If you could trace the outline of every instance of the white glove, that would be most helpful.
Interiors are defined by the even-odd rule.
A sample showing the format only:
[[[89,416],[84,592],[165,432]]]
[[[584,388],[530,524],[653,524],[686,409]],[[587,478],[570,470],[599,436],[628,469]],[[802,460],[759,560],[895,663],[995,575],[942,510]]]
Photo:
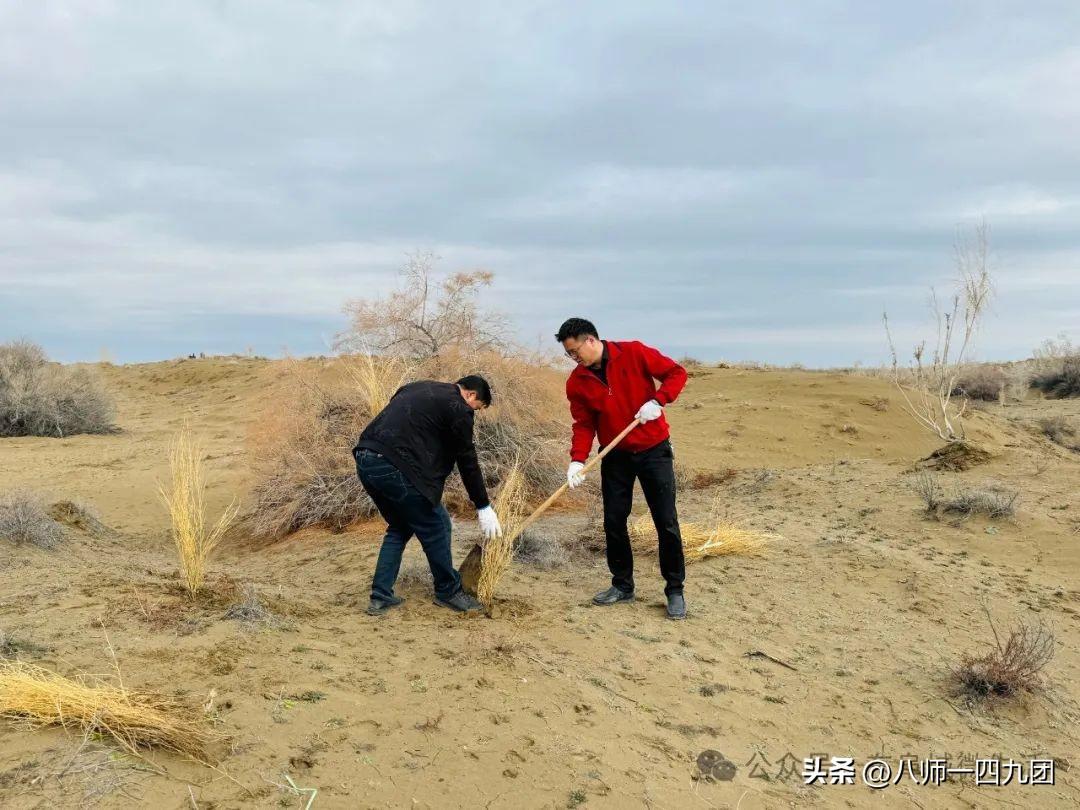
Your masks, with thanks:
[[[567,483],[570,489],[573,489],[580,485],[584,482],[584,476],[581,472],[585,466],[583,463],[574,461],[570,464],[567,471]]]
[[[477,516],[482,536],[485,542],[502,536],[502,528],[496,513],[490,505],[477,511]]]
[[[642,423],[648,422],[659,418],[662,414],[662,406],[654,399],[644,404],[635,415],[635,419]]]

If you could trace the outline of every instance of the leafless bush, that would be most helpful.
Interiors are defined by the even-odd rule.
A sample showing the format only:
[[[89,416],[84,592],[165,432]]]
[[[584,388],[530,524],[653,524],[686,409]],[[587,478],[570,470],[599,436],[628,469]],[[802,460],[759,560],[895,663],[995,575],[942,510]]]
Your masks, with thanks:
[[[520,563],[544,570],[549,570],[562,567],[570,562],[570,554],[561,541],[557,534],[543,529],[536,526],[532,526],[524,531],[518,538],[514,548],[514,560]]]
[[[1038,424],[1042,433],[1053,442],[1074,451],[1080,451],[1080,432],[1070,420],[1062,414],[1041,419]]]
[[[491,285],[493,274],[483,271],[453,274],[442,279],[435,278],[436,257],[432,252],[418,251],[409,255],[402,273],[401,288],[384,298],[352,300],[344,308],[351,319],[351,329],[338,338],[338,348],[350,352],[363,352],[421,360],[439,356],[449,348],[471,352],[502,350],[507,346],[505,323],[500,316],[480,308],[475,300],[481,288]]]
[[[403,560],[396,583],[405,587],[414,585],[423,586],[432,584],[432,576],[429,564],[425,558],[414,556],[410,557],[406,556]]]
[[[248,437],[254,474],[253,506],[245,519],[250,532],[262,537],[279,537],[315,524],[339,530],[376,512],[357,478],[351,449],[372,415],[366,392],[357,392],[357,378],[347,370],[357,359],[344,356],[321,368],[298,362],[292,363],[271,399],[274,404],[254,425]],[[440,357],[409,366],[405,380],[424,379],[454,380],[471,373],[481,373],[493,387],[494,405],[477,416],[474,439],[481,465],[490,487],[501,481],[515,460],[519,458],[529,500],[545,497],[563,482],[562,457],[567,434],[565,401],[559,373],[526,357],[508,357],[494,353],[468,354],[449,348]],[[444,501],[451,510],[468,511],[472,506],[458,476],[450,476]]]
[[[246,583],[241,586],[240,597],[236,602],[228,607],[223,617],[230,620],[236,620],[248,625],[257,625],[267,627],[276,627],[282,625],[282,620],[263,602],[255,585],[251,583]]]
[[[1032,385],[1048,396],[1054,398],[1064,398],[1080,396],[1080,353],[1060,360],[1056,366],[1035,375],[1032,380]]]
[[[63,541],[64,536],[60,527],[49,515],[41,499],[29,492],[16,490],[0,496],[0,539],[5,539],[17,545],[29,544],[45,549],[54,549]]]
[[[911,484],[912,490],[923,500],[927,512],[934,515],[947,514],[955,514],[965,518],[981,513],[995,520],[1015,515],[1015,505],[1020,493],[993,487],[965,489],[957,486],[950,495],[946,493],[936,477],[932,473],[923,472],[915,476]]]
[[[953,392],[953,396],[962,396],[972,400],[992,402],[997,402],[1003,399],[1007,382],[1004,370],[999,366],[984,364],[970,364],[963,369],[958,376]]]
[[[1010,517],[1015,514],[1015,504],[1019,496],[1019,492],[994,489],[969,489],[956,491],[952,496],[941,503],[941,510],[946,513],[954,513],[966,517],[982,514],[994,519]]]
[[[942,502],[943,495],[942,490],[936,478],[928,472],[923,472],[914,477],[911,488],[921,497],[925,504],[927,512],[936,513]]]
[[[49,363],[43,350],[35,344],[23,341],[0,344],[0,437],[25,436],[64,436],[78,434],[97,434],[112,432],[115,408],[98,377],[86,369],[65,367]]]
[[[883,319],[892,358],[893,381],[902,396],[905,408],[918,424],[947,442],[959,442],[965,438],[963,423],[964,403],[957,408],[952,402],[958,379],[966,361],[966,356],[992,292],[990,272],[989,231],[983,222],[970,237],[959,234],[955,246],[955,260],[960,277],[949,309],[942,312],[933,289],[931,309],[937,326],[936,341],[931,355],[927,358],[925,340],[916,346],[913,353],[913,362],[907,374],[902,374],[886,314]]]
[[[994,642],[994,648],[981,656],[965,655],[953,672],[954,679],[962,692],[972,699],[984,699],[996,697],[1010,697],[1024,691],[1033,691],[1042,684],[1042,671],[1054,657],[1055,636],[1045,624],[1017,624],[1003,644],[991,619]]]

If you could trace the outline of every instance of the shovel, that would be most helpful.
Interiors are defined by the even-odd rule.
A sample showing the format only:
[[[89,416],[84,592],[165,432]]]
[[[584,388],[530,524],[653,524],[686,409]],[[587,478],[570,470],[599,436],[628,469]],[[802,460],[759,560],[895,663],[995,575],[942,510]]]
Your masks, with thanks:
[[[471,595],[475,596],[482,565],[482,548],[480,544],[475,544],[459,568],[463,589]],[[546,500],[531,513],[522,523],[518,530],[519,535],[534,522],[568,490],[570,484],[564,483]],[[595,457],[588,461],[580,472],[581,476],[589,471],[625,438],[640,422],[634,420],[613,440],[599,453]]]

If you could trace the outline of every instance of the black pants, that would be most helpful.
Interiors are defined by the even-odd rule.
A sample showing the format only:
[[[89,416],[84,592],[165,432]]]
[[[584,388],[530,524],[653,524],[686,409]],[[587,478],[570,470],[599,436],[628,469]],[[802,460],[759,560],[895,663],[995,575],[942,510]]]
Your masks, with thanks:
[[[436,596],[443,599],[450,598],[461,589],[460,576],[452,565],[451,546],[451,519],[442,504],[434,506],[414,487],[402,473],[381,455],[370,450],[360,449],[356,454],[358,477],[388,525],[376,564],[371,593],[372,598],[390,601],[395,597],[394,590],[405,546],[413,535],[418,537],[431,569]]]
[[[601,462],[601,470],[607,559],[614,586],[625,592],[634,591],[633,557],[627,525],[632,506],[633,490],[635,479],[640,481],[658,536],[660,571],[666,582],[665,594],[682,593],[685,574],[683,550],[676,507],[676,492],[672,449],[669,439],[638,454],[615,449]]]

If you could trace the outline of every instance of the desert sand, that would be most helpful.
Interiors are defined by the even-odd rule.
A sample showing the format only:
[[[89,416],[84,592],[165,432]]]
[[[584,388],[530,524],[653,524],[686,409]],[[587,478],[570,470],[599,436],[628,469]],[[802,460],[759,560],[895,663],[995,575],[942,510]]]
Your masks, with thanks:
[[[629,808],[844,806],[949,807],[1075,806],[1080,626],[1080,456],[1052,444],[1029,425],[1041,413],[1080,413],[1080,402],[1038,400],[977,410],[968,421],[969,435],[994,458],[968,472],[940,474],[945,486],[990,484],[1020,491],[1015,518],[929,520],[911,486],[913,463],[941,444],[906,416],[888,380],[861,374],[700,367],[669,414],[679,462],[715,480],[679,495],[683,519],[701,517],[716,497],[751,526],[777,535],[763,556],[708,559],[687,569],[688,621],[666,621],[655,554],[637,556],[638,602],[596,609],[588,598],[609,581],[601,552],[578,552],[572,565],[545,572],[517,565],[505,578],[498,618],[456,616],[432,604],[416,542],[407,551],[406,605],[377,620],[363,614],[382,525],[374,521],[339,534],[311,529],[270,545],[233,541],[213,559],[211,581],[220,597],[192,604],[181,590],[157,485],[167,477],[167,444],[186,418],[206,448],[210,510],[215,513],[250,487],[245,438],[280,371],[272,360],[213,358],[100,368],[119,408],[116,435],[0,439],[0,491],[19,487],[92,505],[109,531],[99,537],[70,528],[64,547],[52,552],[0,542],[0,630],[27,643],[20,656],[60,672],[113,674],[112,647],[127,686],[178,695],[193,706],[209,706],[228,741],[217,771],[158,751],[136,759],[102,740],[0,720],[0,804],[4,807],[304,807],[315,788],[314,808]],[[1053,757],[1056,785],[976,787],[970,778],[936,786],[803,785],[802,759],[813,754],[888,759]],[[1001,631],[1022,620],[1048,622],[1058,639],[1043,691],[976,706],[953,694],[948,668],[993,642],[986,610]],[[281,626],[255,628],[222,617],[241,583],[253,583],[285,621]],[[541,522],[572,546],[591,529],[597,494]],[[738,767],[731,780],[703,778],[697,759],[706,750],[717,750]],[[455,558],[460,561],[476,537],[475,520],[455,521]]]

